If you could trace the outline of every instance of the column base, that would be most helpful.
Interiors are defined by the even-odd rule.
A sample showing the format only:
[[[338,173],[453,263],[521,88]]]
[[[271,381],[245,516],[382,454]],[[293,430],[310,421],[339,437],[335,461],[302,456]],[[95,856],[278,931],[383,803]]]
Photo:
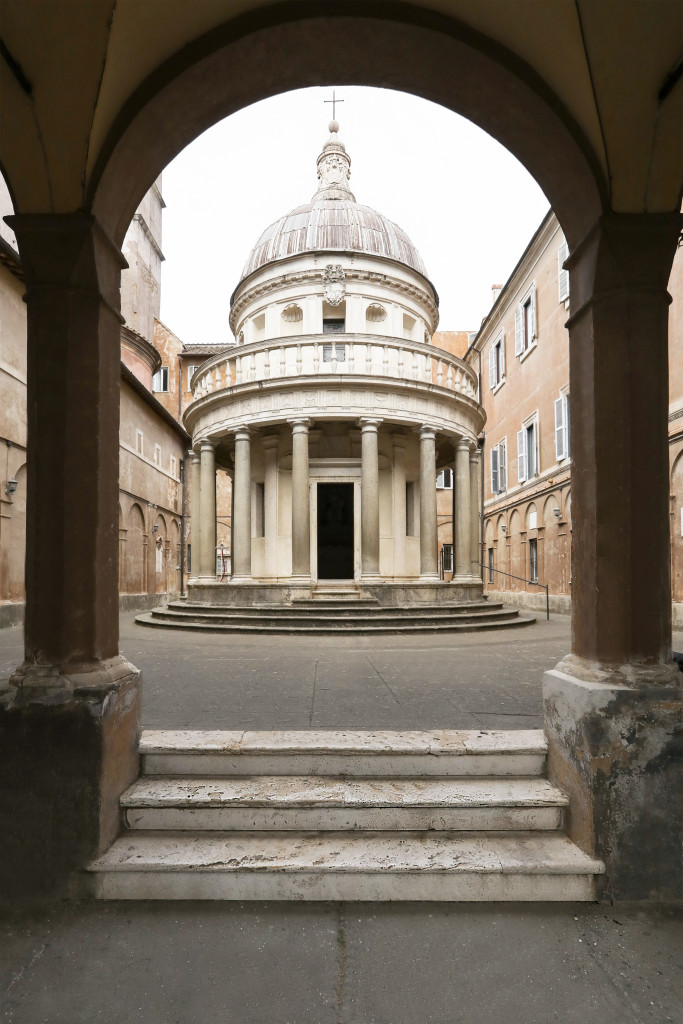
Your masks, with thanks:
[[[361,572],[360,582],[370,584],[376,584],[384,579],[378,571],[376,572]]]
[[[676,666],[599,666],[571,656],[543,676],[544,724],[549,746],[548,777],[571,798],[567,823],[570,836],[584,851],[605,861],[606,873],[601,883],[603,899],[638,900],[683,900],[683,861],[681,857],[681,835],[683,816],[683,698],[682,677]]]
[[[290,583],[299,586],[310,586],[312,582],[312,578],[310,573],[296,573],[298,574],[293,574],[288,578]]]
[[[140,672],[121,656],[107,661],[68,666],[64,671],[53,665],[23,664],[12,677],[13,688],[0,699],[0,748],[3,752],[4,796],[0,817],[3,840],[0,903],[45,903],[67,895],[72,874],[109,846],[120,830],[119,796],[139,774],[140,694]]]
[[[432,573],[428,573],[420,574],[419,578],[420,582],[440,582],[442,577],[436,572]]]
[[[463,573],[454,575],[449,582],[449,584],[476,584],[483,585],[481,578],[470,574]]]
[[[229,579],[230,584],[234,584],[253,583],[255,578],[250,574],[235,574]],[[211,579],[216,583],[216,576]],[[199,582],[206,582],[203,580]]]

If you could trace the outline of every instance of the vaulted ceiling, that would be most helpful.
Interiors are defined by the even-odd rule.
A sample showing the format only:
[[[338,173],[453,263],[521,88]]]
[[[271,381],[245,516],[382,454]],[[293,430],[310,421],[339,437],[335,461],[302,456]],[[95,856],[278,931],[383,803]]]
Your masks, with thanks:
[[[288,74],[277,79],[267,74],[271,58],[267,36],[259,30],[281,21],[289,23],[363,15],[377,45],[358,37],[361,57],[336,65],[334,73],[349,71],[337,84],[395,85],[403,80],[383,51],[388,44],[376,26],[397,21],[435,39],[442,36],[481,52],[525,82],[578,140],[602,192],[602,205],[619,212],[653,212],[679,209],[683,176],[683,84],[680,75],[683,40],[683,6],[679,0],[435,0],[410,5],[381,0],[361,4],[331,0],[298,3],[241,0],[0,0],[0,164],[21,212],[65,212],[91,206],[96,187],[128,126],[157,90],[217,46],[225,47],[246,36],[252,40],[251,63],[262,61],[263,95],[280,87],[313,84],[319,56],[293,44]],[[456,58],[435,46],[432,67],[404,80],[409,87],[458,108]],[[186,120],[176,134],[168,122],[157,127],[170,141],[159,150],[165,160],[206,125],[176,103],[178,121]],[[521,99],[499,93],[488,98],[499,105],[498,123],[492,115],[484,126],[505,141],[505,119],[514,115],[517,134],[525,128]],[[206,114],[205,122],[254,99],[259,91],[235,86],[229,101]],[[396,65],[410,61],[410,53],[396,51]],[[469,100],[460,111],[469,115],[477,106]],[[484,95],[489,85],[482,75],[479,88]],[[159,169],[150,163],[147,176]]]

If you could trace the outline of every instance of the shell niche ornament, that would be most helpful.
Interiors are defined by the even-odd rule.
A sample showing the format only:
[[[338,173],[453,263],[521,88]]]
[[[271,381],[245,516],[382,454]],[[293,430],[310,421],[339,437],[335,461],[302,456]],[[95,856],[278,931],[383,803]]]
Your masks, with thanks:
[[[325,266],[323,273],[323,291],[324,299],[330,306],[335,307],[341,304],[345,296],[345,278],[344,271],[341,265],[337,264],[329,264]]]

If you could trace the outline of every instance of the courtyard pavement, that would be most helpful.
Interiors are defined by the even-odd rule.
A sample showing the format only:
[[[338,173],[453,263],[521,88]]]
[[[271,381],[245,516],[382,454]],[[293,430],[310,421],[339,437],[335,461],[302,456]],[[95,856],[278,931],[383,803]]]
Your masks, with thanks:
[[[683,913],[680,908],[627,905],[546,904],[182,903],[72,902],[38,913],[6,914],[0,921],[0,1020],[21,1024],[376,1024],[644,1024],[683,1023]],[[144,629],[128,614],[121,618],[121,649],[143,672],[143,724],[148,727],[257,729],[420,728],[540,728],[542,673],[569,650],[569,620],[559,615],[518,631],[437,637],[317,638],[205,636]],[[0,631],[0,680],[21,661],[21,631]]]

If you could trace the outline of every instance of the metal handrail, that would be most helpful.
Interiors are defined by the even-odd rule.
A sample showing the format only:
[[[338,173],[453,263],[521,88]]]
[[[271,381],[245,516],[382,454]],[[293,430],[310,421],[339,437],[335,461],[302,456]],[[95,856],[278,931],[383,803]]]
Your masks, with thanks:
[[[549,585],[543,584],[520,577],[494,568],[482,562],[480,564],[481,568],[491,572],[495,572],[524,582],[529,585],[537,586],[546,591],[546,613],[548,622],[550,617],[549,604]]]

